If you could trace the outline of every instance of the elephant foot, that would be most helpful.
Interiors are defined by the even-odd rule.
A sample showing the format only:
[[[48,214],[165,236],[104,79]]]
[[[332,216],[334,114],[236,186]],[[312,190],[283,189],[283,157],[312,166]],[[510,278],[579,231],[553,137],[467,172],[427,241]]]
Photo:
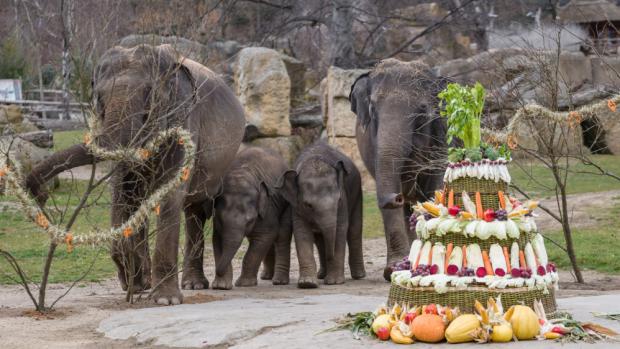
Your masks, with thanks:
[[[236,280],[235,285],[237,287],[250,287],[255,286],[257,285],[257,281],[256,278],[243,278],[241,277]]]
[[[178,286],[164,283],[158,287],[154,290],[152,295],[154,300],[156,304],[161,305],[176,305],[181,304],[183,300],[183,296]]]
[[[263,280],[272,280],[274,276],[274,274],[273,270],[262,269],[264,270],[261,272],[260,279]]]
[[[232,281],[232,279],[223,277],[216,276],[214,280],[213,279],[212,288],[214,289],[225,290],[229,290],[233,288]]]
[[[384,272],[383,275],[385,280],[389,282],[391,281],[391,275],[393,271],[392,267],[389,265],[388,265],[384,268]]]
[[[351,277],[356,280],[362,279],[366,277],[366,273],[364,269],[363,268],[360,270],[351,270]]]
[[[325,278],[327,273],[325,269],[324,268],[320,268],[317,274],[317,278],[322,280],[323,279]]]
[[[333,275],[329,275],[324,279],[324,283],[327,285],[344,284],[345,280],[344,275],[342,274],[340,275],[335,276]]]
[[[311,288],[317,288],[318,286],[318,282],[316,278],[307,276],[308,277],[300,277],[298,281],[298,288],[306,289]]]
[[[288,285],[290,281],[289,279],[289,275],[287,274],[277,274],[273,277],[272,282],[272,284],[275,285]]]
[[[202,272],[198,273],[193,273],[183,273],[182,284],[182,288],[188,290],[209,289],[209,282]]]

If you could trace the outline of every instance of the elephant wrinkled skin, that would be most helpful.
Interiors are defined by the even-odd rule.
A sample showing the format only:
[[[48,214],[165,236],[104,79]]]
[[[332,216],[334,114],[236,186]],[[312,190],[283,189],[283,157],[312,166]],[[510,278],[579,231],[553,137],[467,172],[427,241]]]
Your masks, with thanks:
[[[444,87],[447,81],[437,76],[422,62],[404,62],[394,59],[386,59],[379,64],[369,73],[361,76],[352,84],[350,98],[352,111],[356,114],[356,135],[358,147],[363,161],[369,172],[376,181],[376,191],[378,204],[382,214],[387,245],[387,263],[383,276],[388,280],[391,273],[390,264],[408,255],[410,245],[415,237],[415,232],[409,231],[406,221],[411,212],[409,205],[427,199],[442,183],[442,175],[445,169],[447,152],[445,120],[439,116],[437,95]]]
[[[317,278],[324,279],[325,284],[344,284],[344,268],[345,250],[347,243],[349,248],[349,264],[352,278],[357,279],[365,277],[362,246],[362,194],[360,173],[348,157],[322,141],[318,141],[305,149],[300,155],[295,164],[294,169],[285,173],[278,187],[293,208],[293,231],[300,269],[298,288],[314,288],[318,286]],[[318,246],[321,268],[317,275],[314,253],[314,244]]]
[[[245,122],[243,108],[233,93],[215,73],[200,64],[178,55],[170,45],[153,46],[141,45],[131,48],[114,47],[104,53],[95,69],[93,79],[93,92],[97,118],[101,128],[93,140],[98,146],[108,149],[142,146],[158,132],[173,127],[181,126],[190,131],[197,150],[193,171],[188,181],[172,192],[160,203],[160,213],[157,218],[156,246],[151,267],[148,244],[148,221],[129,238],[122,238],[113,242],[111,255],[118,269],[118,276],[123,288],[139,291],[154,287],[153,294],[154,300],[161,305],[182,303],[182,294],[179,289],[177,264],[181,210],[185,212],[186,242],[182,284],[184,288],[197,289],[209,287],[203,271],[204,223],[211,215],[214,197],[220,189],[222,178],[238,149],[243,135]],[[116,166],[110,182],[112,191],[111,219],[112,226],[119,227],[134,213],[144,199],[177,172],[183,157],[183,149],[174,139],[166,144],[143,165],[120,162]],[[43,203],[45,196],[40,185],[59,172],[98,161],[84,145],[76,145],[55,154],[33,169],[26,182],[30,191]]]
[[[274,285],[289,284],[290,251],[292,228],[290,205],[274,188],[278,180],[288,168],[282,156],[270,150],[256,147],[248,147],[239,152],[224,179],[224,189],[222,195],[217,198],[215,204],[213,246],[216,265],[216,277],[211,285],[215,289],[232,289],[232,267],[231,263],[245,236],[249,241],[249,246],[243,260],[241,274],[234,286],[255,286],[257,282],[257,275],[260,264],[264,260],[262,279],[272,280]]]

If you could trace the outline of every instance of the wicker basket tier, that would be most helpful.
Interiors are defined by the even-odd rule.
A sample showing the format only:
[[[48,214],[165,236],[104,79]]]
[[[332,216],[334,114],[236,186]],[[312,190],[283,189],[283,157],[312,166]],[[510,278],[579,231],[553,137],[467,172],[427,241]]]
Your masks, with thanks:
[[[474,313],[474,302],[477,300],[484,304],[489,297],[496,298],[501,295],[501,301],[505,311],[514,305],[525,305],[532,307],[535,300],[541,300],[548,317],[553,317],[557,309],[557,305],[552,287],[548,287],[548,293],[538,289],[532,290],[526,287],[498,289],[490,289],[484,286],[471,286],[466,289],[459,289],[453,288],[444,293],[437,293],[433,287],[419,287],[411,288],[392,283],[391,286],[388,299],[388,306],[392,306],[396,303],[400,304],[419,305],[425,305],[433,303],[445,306],[456,307],[458,306],[462,313]]]
[[[462,207],[461,193],[464,191],[467,192],[471,199],[474,200],[476,192],[480,192],[483,210],[490,209],[496,210],[500,208],[498,194],[499,190],[507,194],[508,187],[508,183],[501,181],[496,182],[492,180],[484,179],[479,179],[475,177],[462,177],[450,182],[446,182],[444,185],[444,194],[447,195],[452,189],[454,192],[454,204]]]
[[[426,238],[421,238],[422,242],[430,241],[433,245],[438,242],[445,246],[452,242],[456,246],[460,246],[474,244],[478,244],[482,250],[489,250],[492,244],[498,244],[503,247],[511,248],[512,244],[516,241],[521,249],[524,249],[527,243],[533,240],[535,233],[529,233],[521,232],[519,239],[508,238],[506,239],[499,239],[493,236],[485,240],[475,237],[470,237],[460,233],[450,233],[440,236],[433,234]]]

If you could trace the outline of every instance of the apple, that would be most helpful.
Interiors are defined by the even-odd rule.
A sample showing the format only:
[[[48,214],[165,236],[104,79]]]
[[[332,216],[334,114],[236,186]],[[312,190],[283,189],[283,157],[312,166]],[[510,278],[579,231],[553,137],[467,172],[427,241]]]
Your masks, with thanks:
[[[438,310],[436,304],[430,304],[426,306],[424,310],[424,313],[429,314],[433,314],[437,315],[438,314]]]
[[[381,327],[377,330],[376,334],[379,339],[384,341],[389,339],[390,337],[390,329],[387,327]]]
[[[452,216],[457,216],[460,212],[461,210],[459,206],[452,206],[448,208],[448,213]]]
[[[487,222],[492,222],[495,218],[495,211],[492,209],[488,209],[484,211],[484,220]]]
[[[417,313],[413,312],[409,312],[405,315],[404,320],[405,324],[409,324],[414,320],[417,315]]]

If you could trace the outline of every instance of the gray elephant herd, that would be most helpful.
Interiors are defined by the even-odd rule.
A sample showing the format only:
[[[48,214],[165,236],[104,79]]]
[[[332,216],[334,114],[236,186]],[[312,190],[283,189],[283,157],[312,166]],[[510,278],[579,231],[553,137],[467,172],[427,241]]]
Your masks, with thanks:
[[[347,247],[349,268],[353,280],[366,277],[362,245],[362,189],[360,172],[348,157],[322,140],[305,147],[291,169],[280,155],[268,149],[242,145],[245,123],[243,107],[230,89],[215,73],[198,63],[179,55],[168,45],[155,46],[142,45],[131,48],[113,47],[102,56],[93,74],[93,96],[97,121],[101,128],[93,142],[106,150],[142,146],[161,130],[181,126],[190,131],[197,150],[194,167],[189,179],[160,203],[152,260],[148,236],[148,220],[130,237],[113,241],[111,252],[123,290],[141,291],[152,288],[153,299],[159,304],[180,304],[183,299],[178,280],[179,231],[183,212],[186,233],[181,285],[185,289],[231,289],[233,274],[231,262],[246,238],[249,242],[235,286],[255,286],[262,262],[261,279],[270,280],[276,285],[289,284],[290,250],[293,236],[299,264],[298,288],[317,288],[319,278],[326,284],[342,284],[345,280],[345,259]],[[391,264],[407,255],[413,236],[406,224],[409,203],[424,199],[440,186],[446,155],[445,124],[438,116],[437,94],[447,82],[422,63],[389,59],[379,63],[371,72],[358,78],[351,88],[351,109],[357,115],[356,128],[357,144],[365,166],[376,181],[378,205],[382,215],[387,245],[387,260],[384,277],[389,278]],[[172,140],[144,164],[116,162],[109,182],[111,189],[111,225],[120,227],[150,194],[169,179],[183,163],[183,148]],[[58,152],[37,165],[26,179],[26,186],[41,205],[45,203],[44,183],[60,172],[101,161],[82,143]],[[215,260],[215,277],[210,286],[203,269],[205,221],[212,218],[214,223],[212,241]],[[314,253],[315,245],[319,255],[318,271]]]

